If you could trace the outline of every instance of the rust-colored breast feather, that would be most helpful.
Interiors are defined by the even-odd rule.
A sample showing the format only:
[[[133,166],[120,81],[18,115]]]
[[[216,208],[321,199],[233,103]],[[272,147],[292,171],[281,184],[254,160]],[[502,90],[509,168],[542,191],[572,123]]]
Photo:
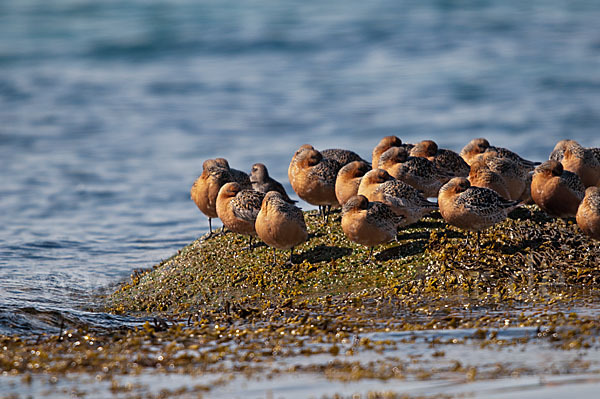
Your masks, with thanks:
[[[400,222],[401,218],[395,215],[387,205],[377,202],[370,202],[367,209],[351,209],[343,212],[342,219],[342,228],[346,236],[352,241],[370,247],[382,244],[390,241],[394,239],[397,233],[397,226]]]
[[[581,192],[574,191],[565,180],[560,176],[547,176],[543,174],[535,174],[532,180],[531,191],[531,195],[535,203],[545,212],[552,216],[563,217],[574,217],[582,198]]]
[[[339,205],[335,192],[335,181],[337,173],[339,169],[339,164],[335,161],[324,158],[316,165],[304,168],[296,166],[292,168],[292,176],[290,179],[291,186],[300,198],[313,205]]]
[[[211,218],[217,218],[216,205],[218,193],[222,185],[232,180],[230,173],[224,169],[217,168],[209,170],[205,170],[201,176],[196,179],[190,191],[191,198],[200,210],[207,216]]]
[[[251,190],[242,190],[233,197],[227,197],[219,195],[217,199],[217,213],[222,222],[227,228],[236,233],[255,236],[256,235],[255,226],[255,221],[259,211],[264,194]]]
[[[257,216],[255,226],[258,236],[269,246],[279,249],[290,249],[306,241],[308,237],[307,229],[302,211],[297,207],[270,193],[265,199]]]
[[[357,195],[360,182],[362,177],[360,175],[359,177],[341,178],[336,179],[335,191],[338,202],[342,205],[352,196]]]
[[[336,177],[335,190],[336,197],[341,206],[350,198],[358,193],[358,189],[363,176],[370,170],[370,166],[366,163],[362,161],[354,161],[341,168]]]
[[[592,238],[600,241],[600,188],[596,187],[591,187],[586,190],[585,196],[578,209],[576,216],[577,223],[583,232]]]

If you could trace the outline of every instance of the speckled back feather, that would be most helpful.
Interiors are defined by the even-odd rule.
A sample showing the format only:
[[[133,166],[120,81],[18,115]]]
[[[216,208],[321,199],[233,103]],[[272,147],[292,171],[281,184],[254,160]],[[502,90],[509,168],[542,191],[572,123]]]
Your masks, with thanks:
[[[309,177],[312,178],[317,179],[328,184],[335,186],[335,182],[337,177],[337,174],[341,168],[340,163],[332,159],[326,158],[322,158],[319,163],[310,168]]]
[[[430,202],[417,190],[413,187],[399,180],[389,180],[379,185],[375,190],[375,194],[381,194],[385,200],[397,206],[406,207],[419,207],[437,209],[437,204]]]
[[[512,151],[502,147],[497,147],[491,146],[485,150],[488,152],[494,151],[497,152],[500,157],[508,158],[514,161],[519,163],[528,168],[533,169],[535,166],[540,164],[540,162],[536,162],[524,159],[520,156]]]
[[[320,152],[323,156],[325,158],[331,159],[336,161],[342,166],[354,161],[360,161],[368,163],[368,161],[366,161],[356,153],[352,151],[348,150],[340,149],[326,149]]]
[[[253,190],[240,190],[231,201],[231,207],[234,215],[240,219],[250,222],[255,221],[262,204],[262,201],[264,197],[263,193]]]
[[[463,158],[459,156],[456,152],[449,150],[443,149],[439,149],[435,157],[433,162],[437,170],[446,172],[446,174],[453,176],[460,176],[464,177],[468,176],[469,172],[469,165],[465,162]]]
[[[383,203],[379,202],[369,202],[367,210],[367,222],[376,226],[383,229],[390,228],[396,229],[398,225],[402,224],[404,217],[395,214],[389,206]]]
[[[512,208],[514,209],[519,203],[519,201],[514,201],[506,200],[493,190],[486,188],[472,186],[457,195],[456,201],[456,205],[464,207],[472,213],[479,216],[488,216],[497,214],[499,210],[508,210]]]
[[[583,199],[585,195],[585,191],[586,189],[578,175],[574,173],[569,171],[563,170],[563,171],[560,177],[562,183],[566,185],[579,199]]]

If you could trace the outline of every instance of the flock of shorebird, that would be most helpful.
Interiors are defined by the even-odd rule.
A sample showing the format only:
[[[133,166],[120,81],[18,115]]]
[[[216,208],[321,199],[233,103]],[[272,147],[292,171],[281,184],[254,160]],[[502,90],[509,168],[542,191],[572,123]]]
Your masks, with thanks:
[[[440,149],[434,141],[427,140],[414,144],[404,144],[397,136],[386,136],[373,149],[370,163],[352,151],[339,149],[316,150],[312,145],[303,145],[294,154],[288,169],[288,175],[292,188],[300,198],[310,204],[319,206],[320,214],[326,223],[331,207],[342,207],[341,227],[349,240],[370,247],[369,261],[375,246],[391,241],[397,237],[398,229],[414,223],[430,212],[438,209],[446,222],[465,230],[478,232],[504,220],[511,211],[522,204],[536,204],[549,215],[562,218],[575,217],[580,229],[592,238],[600,240],[600,149],[583,147],[573,139],[559,141],[545,163],[532,162],[505,148],[491,146],[487,139],[480,138],[472,140],[459,153],[446,149]],[[252,238],[257,236],[272,248],[275,263],[275,249],[290,249],[290,263],[294,247],[309,239],[303,213],[287,194],[281,184],[270,177],[264,164],[258,163],[252,166],[250,174],[231,168],[223,157],[204,161],[202,174],[191,187],[191,198],[209,219],[209,237],[213,235],[211,218],[220,218],[226,229],[249,236],[249,248],[252,249]],[[436,204],[426,198],[437,198]]]

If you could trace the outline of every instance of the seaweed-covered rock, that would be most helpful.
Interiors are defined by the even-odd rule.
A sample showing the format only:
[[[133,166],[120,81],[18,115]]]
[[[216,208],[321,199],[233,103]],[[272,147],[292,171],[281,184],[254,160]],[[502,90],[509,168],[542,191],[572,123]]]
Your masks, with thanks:
[[[416,303],[454,296],[473,301],[548,301],[554,298],[569,298],[598,289],[600,276],[600,247],[582,234],[573,221],[549,218],[535,206],[519,208],[504,222],[482,232],[478,248],[475,236],[449,226],[436,213],[401,231],[396,242],[379,247],[372,264],[364,264],[368,250],[347,240],[341,230],[339,212],[325,225],[321,225],[315,212],[307,212],[306,217],[310,238],[297,249],[296,264],[272,266],[269,248],[261,245],[252,252],[243,251],[244,239],[230,232],[207,240],[198,239],[152,269],[136,272],[107,298],[107,310],[118,313],[159,313],[183,319],[208,313],[264,318],[266,309],[283,304],[316,306],[319,312],[336,313],[334,303],[341,298],[358,295],[365,300],[379,301],[393,296],[405,303]]]

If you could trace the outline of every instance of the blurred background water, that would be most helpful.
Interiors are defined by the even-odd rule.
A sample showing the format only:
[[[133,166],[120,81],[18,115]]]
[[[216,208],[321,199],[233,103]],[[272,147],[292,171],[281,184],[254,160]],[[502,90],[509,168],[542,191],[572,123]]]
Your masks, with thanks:
[[[119,324],[126,320],[87,311],[93,294],[127,276],[133,269],[151,266],[207,231],[207,220],[189,199],[189,189],[206,158],[224,156],[234,168],[248,170],[253,162],[262,162],[290,191],[286,170],[297,146],[309,142],[319,149],[337,147],[352,149],[366,158],[382,136],[396,134],[408,143],[431,137],[443,147],[459,150],[472,138],[482,136],[538,161],[546,158],[557,140],[572,137],[586,146],[600,146],[600,1],[437,0],[319,1],[257,0],[253,1],[135,0],[21,0],[0,2],[0,210],[0,333],[23,333],[28,330],[56,332],[61,320]]]

